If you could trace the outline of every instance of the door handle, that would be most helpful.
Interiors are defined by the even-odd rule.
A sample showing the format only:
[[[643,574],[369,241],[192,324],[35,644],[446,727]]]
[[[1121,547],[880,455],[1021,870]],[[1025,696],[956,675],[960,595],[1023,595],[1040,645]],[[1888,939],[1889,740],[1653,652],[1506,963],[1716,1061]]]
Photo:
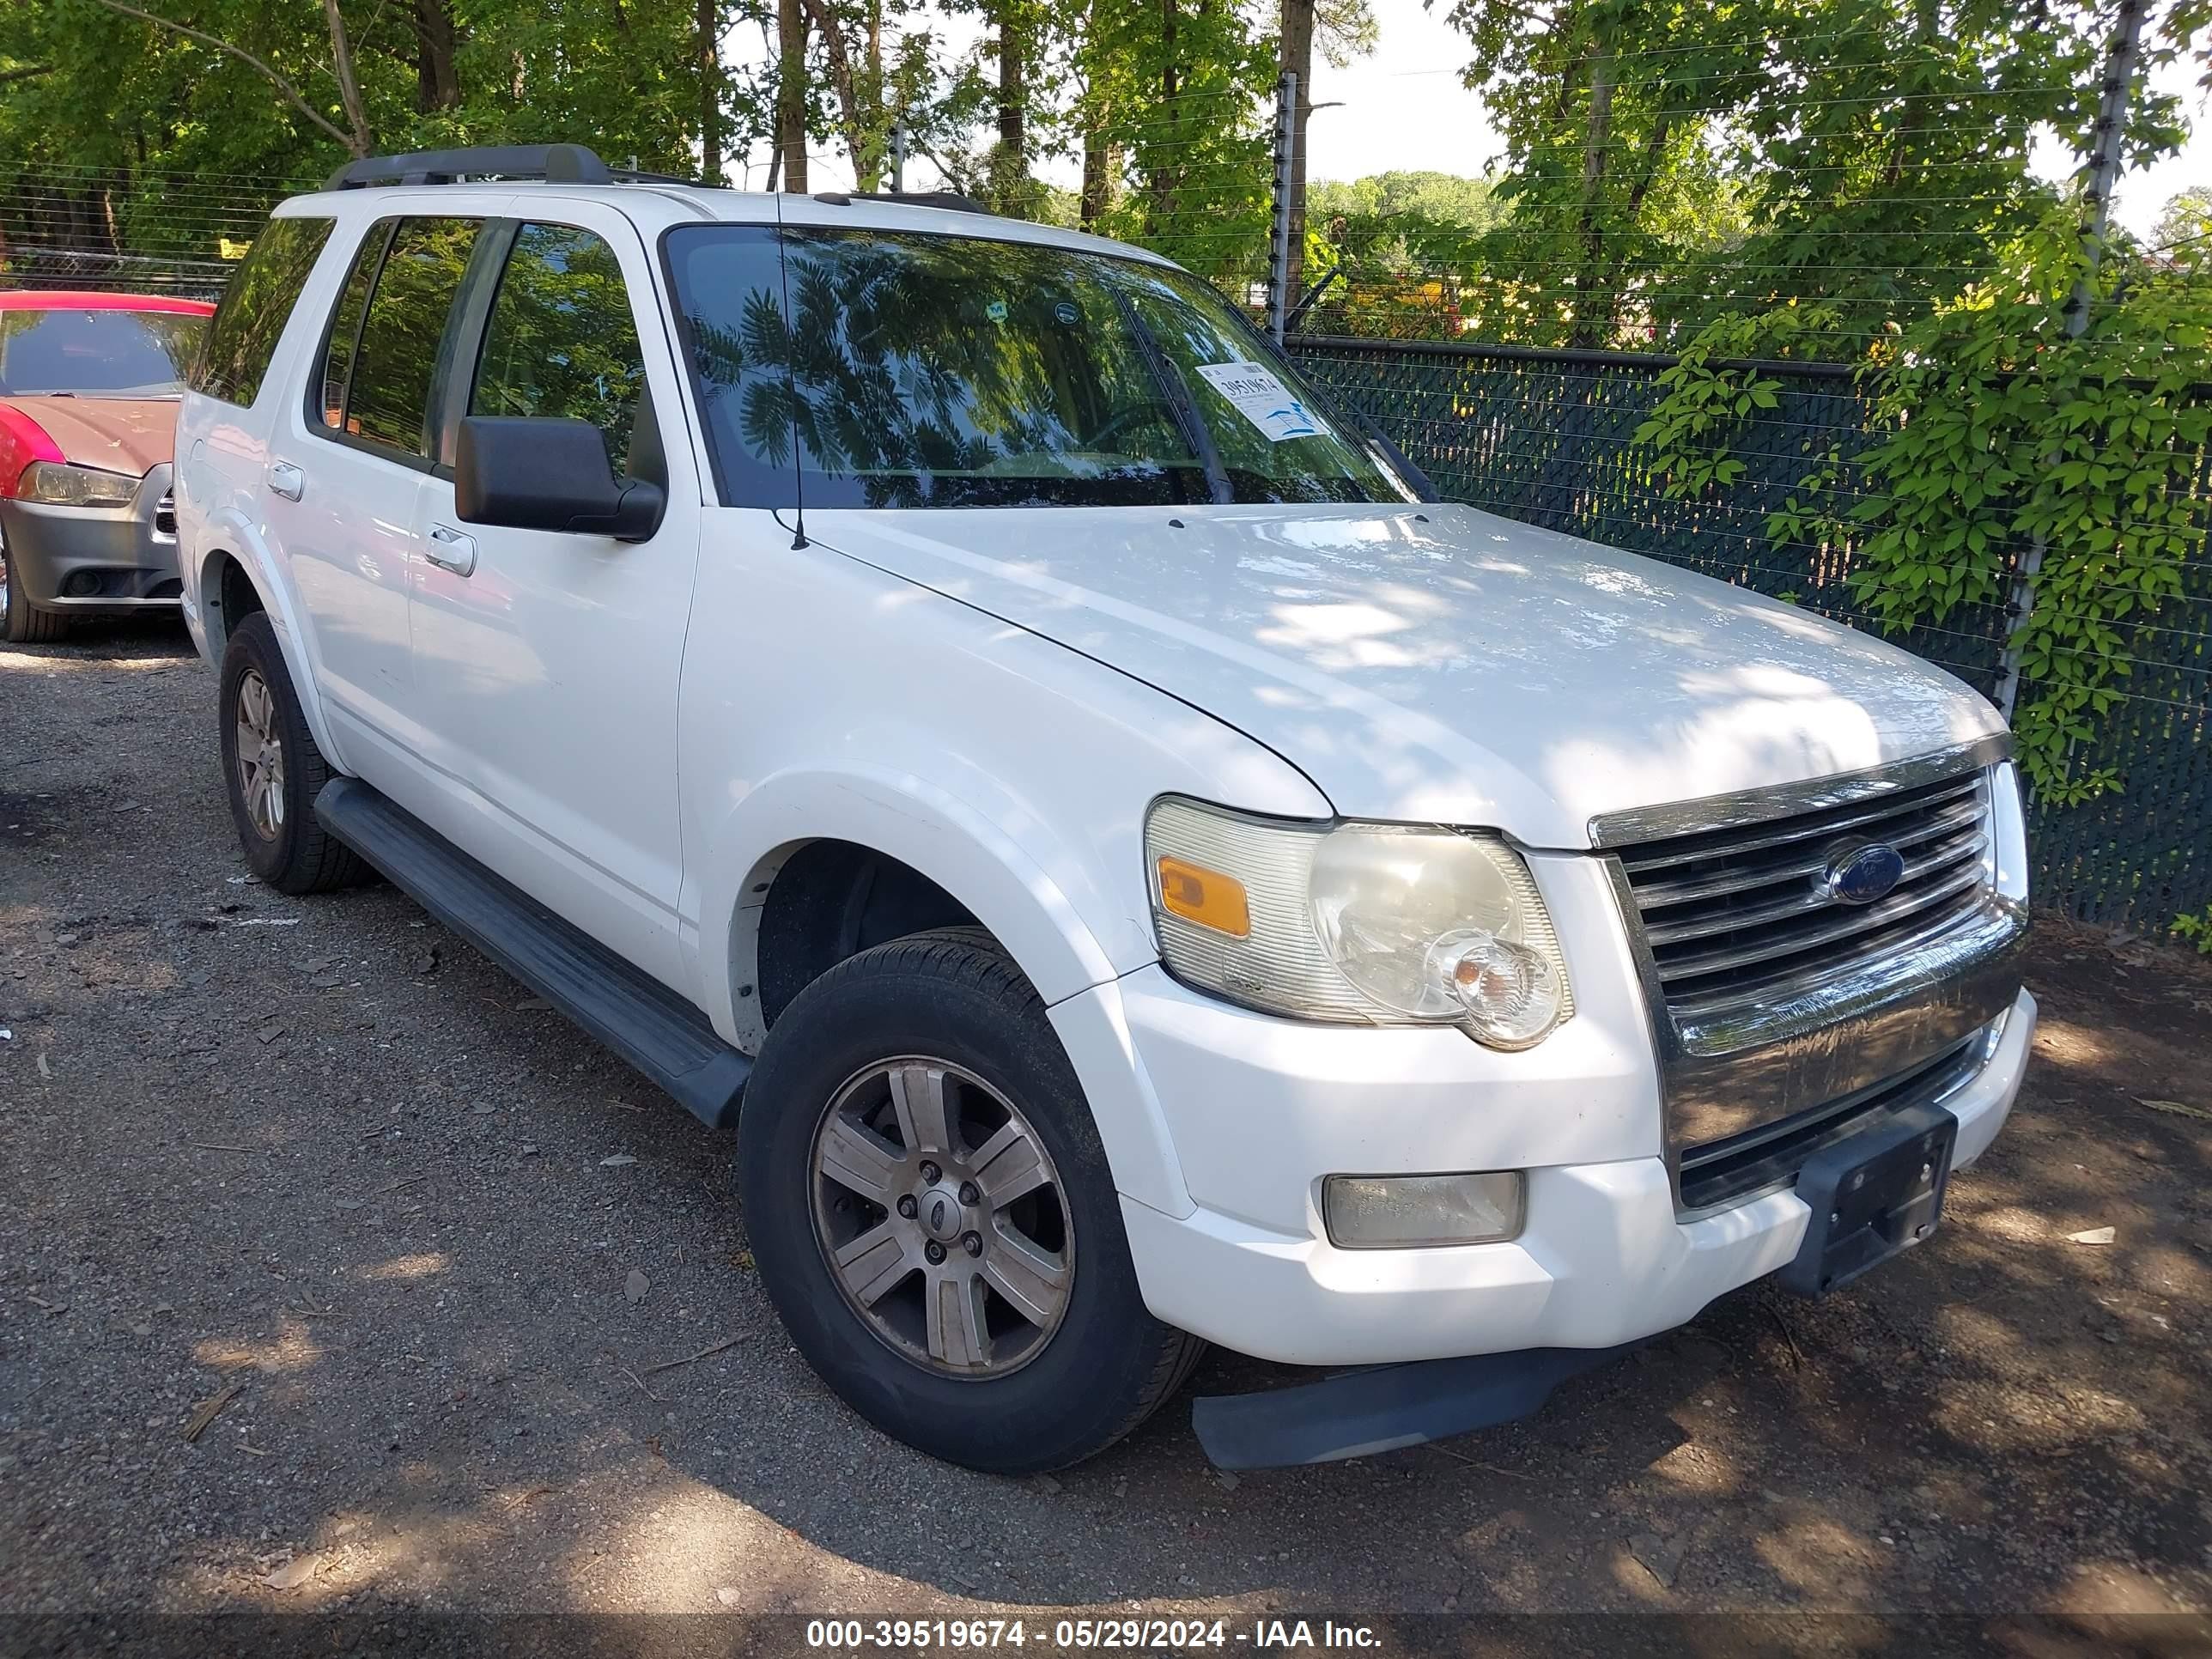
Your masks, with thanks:
[[[268,486],[273,494],[297,502],[301,499],[304,490],[304,474],[297,465],[283,461],[275,461],[269,465],[266,474]]]
[[[473,537],[443,525],[433,524],[428,530],[429,550],[425,554],[429,562],[456,574],[465,577],[471,574],[476,564],[477,549]]]

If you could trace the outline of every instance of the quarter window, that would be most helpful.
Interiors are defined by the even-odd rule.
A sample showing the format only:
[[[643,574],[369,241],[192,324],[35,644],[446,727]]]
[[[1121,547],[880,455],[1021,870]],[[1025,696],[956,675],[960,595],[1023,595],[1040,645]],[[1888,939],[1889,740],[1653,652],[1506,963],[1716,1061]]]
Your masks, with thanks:
[[[325,218],[287,217],[273,219],[256,238],[243,264],[233,276],[210,325],[191,381],[195,391],[243,407],[253,404],[292,309],[331,233],[333,222]]]
[[[472,415],[572,418],[586,420],[601,430],[616,474],[627,474],[631,434],[644,381],[643,358],[619,262],[609,244],[590,231],[557,225],[526,224],[518,232],[490,311],[470,407]]]
[[[343,428],[349,434],[416,457],[428,457],[431,399],[448,320],[479,229],[478,221],[412,217],[399,222],[369,296],[347,384]]]

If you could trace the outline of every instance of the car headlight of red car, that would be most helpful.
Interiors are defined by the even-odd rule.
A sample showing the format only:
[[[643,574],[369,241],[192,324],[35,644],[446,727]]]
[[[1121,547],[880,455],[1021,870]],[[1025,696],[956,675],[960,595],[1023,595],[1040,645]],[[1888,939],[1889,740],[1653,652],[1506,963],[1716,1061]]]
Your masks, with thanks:
[[[88,507],[112,507],[129,505],[137,493],[141,479],[110,471],[60,462],[40,460],[28,465],[20,477],[15,495],[21,500],[47,504]]]

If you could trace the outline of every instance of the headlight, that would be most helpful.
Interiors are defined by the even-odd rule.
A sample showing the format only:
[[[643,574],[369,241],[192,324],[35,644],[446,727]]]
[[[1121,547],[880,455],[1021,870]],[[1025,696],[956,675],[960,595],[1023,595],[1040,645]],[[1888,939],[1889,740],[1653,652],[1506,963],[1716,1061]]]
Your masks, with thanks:
[[[19,479],[16,493],[19,499],[43,503],[88,507],[108,507],[129,505],[135,496],[142,479],[106,470],[51,461],[30,463]]]
[[[1362,823],[1319,825],[1254,817],[1172,798],[1158,802],[1146,823],[1146,852],[1157,926],[1167,965],[1188,983],[1260,1010],[1347,1024],[1456,1024],[1487,1046],[1513,1050],[1534,1045],[1573,1011],[1566,973],[1553,926],[1524,861],[1498,837],[1445,830]]]

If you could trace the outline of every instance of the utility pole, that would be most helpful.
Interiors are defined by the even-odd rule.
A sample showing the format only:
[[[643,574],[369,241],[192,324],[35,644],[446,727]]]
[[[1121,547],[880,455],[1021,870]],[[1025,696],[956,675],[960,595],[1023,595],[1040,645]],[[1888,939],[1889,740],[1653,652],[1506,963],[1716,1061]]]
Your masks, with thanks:
[[[2094,279],[2109,224],[2112,198],[2121,167],[2121,143],[2141,65],[2141,35],[2152,0],[2121,0],[2101,85],[2099,110],[2083,177],[2086,212],[2082,229],[2088,269],[2066,303],[2063,314],[2066,335],[2077,339],[2087,330],[2094,293]],[[2018,699],[2023,639],[2034,603],[2036,582],[2047,549],[2042,535],[2037,534],[2023,554],[2010,595],[2007,643],[2001,661],[1995,702],[2008,722],[2012,719]]]
[[[1291,301],[1288,290],[1291,283],[1290,252],[1295,177],[1294,161],[1297,126],[1298,76],[1287,70],[1280,76],[1274,133],[1271,224],[1271,246],[1267,291],[1267,331],[1279,345],[1285,337],[1286,315]]]
[[[1307,206],[1308,119],[1311,112],[1312,48],[1316,23],[1316,0],[1281,0],[1279,13],[1279,68],[1297,78],[1293,110],[1286,260],[1284,285],[1285,307],[1295,307],[1306,284],[1304,266]]]

